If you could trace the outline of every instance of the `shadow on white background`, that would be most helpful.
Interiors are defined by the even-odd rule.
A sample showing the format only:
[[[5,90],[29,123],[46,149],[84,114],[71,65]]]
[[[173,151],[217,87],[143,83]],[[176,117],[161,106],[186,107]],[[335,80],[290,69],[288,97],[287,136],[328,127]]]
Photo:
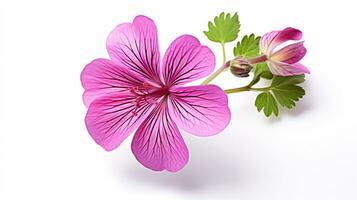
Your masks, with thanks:
[[[355,200],[357,196],[357,174],[356,87],[356,67],[354,63],[356,42],[353,38],[357,33],[356,27],[350,23],[356,13],[353,1],[325,1],[321,9],[321,1],[300,1],[292,5],[283,0],[259,1],[230,0],[214,2],[185,0],[177,1],[162,1],[159,6],[151,1],[75,1],[9,0],[0,2],[0,196],[0,200],[25,199],[121,199],[125,200],[140,199],[172,200],[176,199],[196,199],[291,200]],[[119,23],[131,21],[135,15],[144,14],[154,19],[158,26],[161,55],[172,40],[182,34],[188,33],[197,36],[203,44],[207,45],[217,54],[217,63],[222,61],[219,45],[209,42],[202,32],[207,28],[207,22],[221,11],[232,12],[238,11],[242,25],[240,36],[252,33],[261,35],[268,31],[281,29],[287,26],[293,26],[302,30],[308,51],[302,63],[312,71],[304,86],[307,94],[292,111],[281,110],[281,117],[268,119],[253,106],[257,93],[251,92],[230,95],[229,100],[233,118],[229,126],[221,133],[213,137],[201,138],[182,132],[190,153],[190,160],[184,169],[176,173],[150,171],[136,161],[130,150],[131,136],[117,149],[107,153],[91,139],[85,127],[84,118],[86,111],[81,99],[83,89],[80,84],[79,75],[85,64],[98,57],[108,57],[105,47],[105,40],[109,32]],[[244,85],[244,81],[222,76],[213,81],[226,89]],[[226,49],[231,49],[236,44],[232,43]]]
[[[213,142],[213,138],[201,138],[189,135],[180,130],[185,139],[190,152],[190,161],[183,170],[177,173],[161,172],[154,172],[144,168],[140,163],[136,161],[134,156],[130,157],[135,161],[123,162],[117,157],[113,155],[113,169],[121,181],[158,188],[168,188],[187,193],[199,193],[209,191],[213,189],[226,191],[239,190],[248,186],[258,173],[263,173],[259,169],[259,158],[256,159],[247,157],[240,152],[238,152],[240,143],[241,136],[236,133],[238,135],[230,135],[232,142],[219,145],[219,142]],[[291,110],[280,108],[280,118],[273,117],[269,118],[262,117],[263,122],[274,126],[278,126],[284,118],[293,118],[305,115],[317,108],[314,101],[314,92],[309,85],[311,81],[307,74],[307,81],[302,85],[307,93],[303,100],[298,102],[296,107]],[[230,109],[241,109],[240,116],[249,116],[255,108],[251,101],[245,99],[242,94],[238,94],[237,98],[243,97],[245,100],[241,101],[239,105],[232,105]],[[235,134],[234,132],[226,133],[229,131],[238,130],[242,133],[252,131],[247,125],[240,128],[230,128],[221,133],[225,137],[229,134]],[[229,100],[231,105],[234,100],[234,98]],[[226,140],[219,135],[220,139]],[[233,117],[232,122],[237,119]],[[253,98],[258,94],[253,94]],[[262,112],[257,115],[263,115]]]
[[[249,179],[246,167],[235,158],[234,152],[226,152],[226,149],[222,148],[205,145],[206,146],[200,146],[190,145],[190,162],[182,171],[175,174],[164,172],[155,173],[143,168],[138,162],[130,163],[122,163],[119,161],[115,164],[119,165],[124,164],[123,169],[117,171],[120,179],[124,178],[128,181],[160,188],[171,188],[190,193],[191,192],[199,192],[209,190],[213,188],[229,188],[236,187],[245,182]],[[207,148],[215,148],[213,149],[207,151]],[[193,156],[191,152],[196,152]]]
[[[126,182],[131,185],[161,189],[171,189],[181,193],[192,194],[202,194],[206,193],[210,194],[214,191],[224,195],[229,195],[241,190],[249,189],[252,185],[261,187],[266,181],[267,175],[276,175],[275,169],[268,166],[265,168],[261,165],[266,163],[269,156],[269,152],[267,158],[261,157],[265,154],[263,148],[258,146],[261,141],[260,134],[269,137],[269,133],[252,132],[251,124],[246,122],[258,116],[249,116],[255,108],[249,100],[243,100],[239,104],[231,106],[232,109],[240,109],[242,116],[248,116],[244,119],[233,118],[231,127],[213,138],[202,138],[190,135],[181,131],[183,135],[190,152],[190,161],[183,170],[177,173],[161,172],[154,172],[143,167],[140,163],[136,161],[134,156],[126,155],[119,149],[110,156],[110,164],[118,181],[122,182]],[[316,106],[311,95],[307,95],[303,101],[297,103],[297,107],[291,111],[281,109],[281,118],[265,118],[257,119],[270,126],[279,126],[284,118],[294,118],[312,111]],[[310,94],[308,82],[303,86]],[[232,123],[236,120],[240,120],[239,125]],[[123,148],[130,148],[130,145],[126,144]],[[260,179],[263,183],[253,183]],[[231,105],[235,99],[234,97],[230,102]],[[122,159],[126,156],[131,159]],[[131,137],[126,142],[130,143]],[[263,115],[263,112],[256,115]],[[250,97],[254,98],[256,94]],[[241,98],[239,95],[235,98]],[[257,144],[253,144],[256,140]]]

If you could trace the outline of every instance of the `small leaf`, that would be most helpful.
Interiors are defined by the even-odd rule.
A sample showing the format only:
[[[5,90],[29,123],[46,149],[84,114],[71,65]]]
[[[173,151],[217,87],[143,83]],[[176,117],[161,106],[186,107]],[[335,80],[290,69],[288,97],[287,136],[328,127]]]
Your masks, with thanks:
[[[232,17],[230,13],[226,14],[223,11],[220,15],[215,17],[214,19],[214,23],[210,21],[208,24],[208,31],[204,31],[204,33],[208,38],[210,40],[214,42],[223,43],[225,43],[233,41],[238,37],[238,33],[240,28],[240,23],[238,18],[238,14],[236,12]]]
[[[255,72],[255,76],[259,76],[266,79],[271,79],[273,78],[273,74],[271,73],[269,68],[266,62],[262,62],[264,63],[260,63],[256,64],[254,74]]]
[[[261,77],[267,79],[271,79],[273,78],[273,74],[270,71],[267,64],[264,62],[265,63],[260,63],[256,64],[254,72],[254,76],[252,82],[251,80],[250,86],[256,85],[255,84],[259,81]]]
[[[236,46],[233,50],[234,56],[240,56],[245,58],[249,58],[259,56],[260,49],[259,48],[259,44],[260,38],[258,35],[257,37],[253,34],[249,35],[245,35],[241,41],[238,41]]]
[[[274,77],[272,73],[270,71],[266,63],[259,63],[263,66],[265,67],[262,67],[267,69],[265,70],[261,73],[261,78],[267,79],[270,80]]]
[[[275,116],[278,116],[279,114],[277,103],[274,97],[270,92],[266,91],[261,93],[257,96],[255,103],[255,107],[256,106],[258,111],[261,112],[259,111],[263,110],[266,117],[272,116],[271,115],[273,112]]]

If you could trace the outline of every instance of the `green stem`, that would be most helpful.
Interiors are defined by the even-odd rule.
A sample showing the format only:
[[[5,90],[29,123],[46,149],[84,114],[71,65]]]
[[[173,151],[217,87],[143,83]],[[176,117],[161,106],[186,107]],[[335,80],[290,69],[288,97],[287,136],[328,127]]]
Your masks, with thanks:
[[[236,93],[240,92],[249,91],[251,88],[247,86],[244,87],[236,88],[224,90],[225,93],[228,94]]]
[[[221,44],[223,55],[223,65],[212,74],[200,84],[203,85],[207,85],[209,83],[225,70],[227,67],[231,67],[230,66],[231,61],[228,65],[226,62],[226,56],[225,43],[222,42]]]
[[[226,56],[225,43],[221,42],[221,44],[223,55],[223,66],[226,62]]]
[[[251,64],[256,64],[267,61],[267,57],[266,55],[262,55],[260,56],[248,59],[248,62]]]
[[[265,87],[263,88],[250,88],[250,90],[255,91],[265,91],[270,90],[270,87]]]
[[[224,90],[226,94],[239,93],[239,92],[250,91],[266,91],[270,89],[270,87],[260,88],[253,88],[248,85],[247,86],[236,88],[235,88]]]
[[[206,85],[210,82],[215,78],[222,72],[226,69],[227,65],[223,65],[218,69],[206,79],[200,84],[202,85]]]

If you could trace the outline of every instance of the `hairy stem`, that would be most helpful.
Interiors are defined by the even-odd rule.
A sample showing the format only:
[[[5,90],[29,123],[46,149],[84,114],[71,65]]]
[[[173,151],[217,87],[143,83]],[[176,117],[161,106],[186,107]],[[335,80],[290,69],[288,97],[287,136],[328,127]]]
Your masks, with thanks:
[[[249,91],[251,88],[247,86],[244,86],[244,87],[229,89],[223,91],[227,94],[237,93],[240,92]]]
[[[223,65],[212,74],[200,84],[202,85],[206,85],[210,82],[215,78],[222,72],[228,67],[226,66],[230,66],[227,64],[225,64]]]
[[[236,88],[235,88],[224,90],[226,94],[239,93],[239,92],[252,91],[266,91],[270,89],[270,87],[260,88],[253,88],[248,85],[247,86]]]
[[[226,56],[225,43],[222,42],[221,44],[223,55],[223,66],[226,62]]]
[[[219,68],[212,74],[200,84],[203,85],[207,85],[209,83],[225,70],[228,67],[230,67],[230,63],[232,62],[226,63],[226,56],[225,43],[222,42],[221,44],[223,56],[223,65]]]
[[[256,64],[267,61],[267,57],[266,55],[262,55],[260,56],[248,59],[248,62],[251,64]]]

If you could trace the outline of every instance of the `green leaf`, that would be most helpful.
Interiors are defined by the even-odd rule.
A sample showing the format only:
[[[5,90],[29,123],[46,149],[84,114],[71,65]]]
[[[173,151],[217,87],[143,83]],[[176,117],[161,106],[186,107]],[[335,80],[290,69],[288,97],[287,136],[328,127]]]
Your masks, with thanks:
[[[240,28],[240,23],[238,18],[238,14],[236,12],[232,17],[230,13],[226,14],[223,12],[218,16],[214,17],[214,22],[209,21],[208,26],[209,30],[208,31],[204,31],[204,33],[208,38],[210,40],[214,42],[223,43],[225,43],[233,41],[238,37],[238,33]]]
[[[292,108],[295,106],[295,101],[297,101],[305,95],[305,92],[303,88],[299,86],[293,85],[287,85],[283,86],[280,86],[273,89],[272,90],[273,93],[275,97],[281,106],[284,107],[291,109]]]
[[[250,86],[252,86],[259,82],[260,78],[271,79],[273,78],[273,74],[270,71],[267,64],[264,62],[265,63],[260,63],[256,64],[254,72],[254,76],[252,82],[251,80]]]
[[[305,75],[299,75],[295,76],[286,77],[280,76],[274,76],[271,83],[271,86],[267,88],[261,93],[256,97],[255,105],[260,113],[263,108],[265,116],[269,117],[273,112],[277,117],[279,112],[278,103],[283,107],[290,109],[294,107],[299,100],[305,95],[305,90],[301,87],[297,85],[305,81]],[[259,68],[255,69],[259,72],[254,72],[258,74],[263,70],[264,72],[263,67],[258,71]]]
[[[257,37],[253,34],[249,35],[245,35],[241,41],[238,41],[236,46],[233,50],[234,56],[240,56],[245,58],[249,58],[259,56],[260,51],[259,46],[259,42],[261,37],[259,36],[257,36]]]
[[[273,112],[275,116],[278,116],[279,114],[278,106],[276,101],[274,97],[270,92],[266,91],[261,93],[257,96],[255,103],[255,107],[256,106],[258,111],[261,112],[259,111],[263,110],[266,117],[269,117]]]
[[[269,68],[268,67],[267,63],[260,63],[260,64],[264,70],[265,71],[261,72],[261,77],[265,79],[271,80],[273,78],[273,74],[271,73]]]
[[[276,99],[282,107],[285,107],[290,109],[294,107],[295,106],[295,102],[302,98],[305,94],[305,90],[301,87],[296,85],[301,83],[305,81],[305,76],[304,75],[300,75],[296,76],[286,77],[274,76],[271,86],[271,91],[272,91]]]
[[[264,63],[259,63],[255,66],[255,70],[254,72],[255,76],[259,76],[266,79],[270,79],[269,80],[273,78],[273,74],[271,73],[269,68],[266,62],[262,62]]]
[[[305,81],[305,75],[297,75],[295,76],[286,76],[288,77],[282,76],[274,76],[271,86],[273,87],[277,86],[290,85],[294,85],[302,83]]]

